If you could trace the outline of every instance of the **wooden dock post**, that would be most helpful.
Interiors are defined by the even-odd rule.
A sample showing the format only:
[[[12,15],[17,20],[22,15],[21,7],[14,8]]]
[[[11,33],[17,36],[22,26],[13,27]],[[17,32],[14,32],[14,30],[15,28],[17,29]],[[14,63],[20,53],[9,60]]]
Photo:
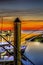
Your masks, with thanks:
[[[21,53],[17,52],[20,51],[21,41],[21,20],[20,22],[19,18],[16,18],[14,22],[14,44],[17,49],[14,48],[14,56],[15,54],[14,59],[14,65],[21,65],[21,62],[18,60],[21,60]]]

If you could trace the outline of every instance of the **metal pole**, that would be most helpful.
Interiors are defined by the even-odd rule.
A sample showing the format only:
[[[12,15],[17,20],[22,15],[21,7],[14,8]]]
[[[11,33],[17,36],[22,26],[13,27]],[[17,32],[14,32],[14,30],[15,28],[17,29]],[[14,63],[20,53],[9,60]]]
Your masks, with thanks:
[[[15,45],[17,49],[14,48],[14,56],[15,54],[14,60],[15,64],[13,65],[21,65],[21,62],[17,60],[21,60],[21,53],[17,52],[17,50],[20,51],[21,39],[21,20],[20,22],[19,18],[16,18],[14,22],[14,45]]]

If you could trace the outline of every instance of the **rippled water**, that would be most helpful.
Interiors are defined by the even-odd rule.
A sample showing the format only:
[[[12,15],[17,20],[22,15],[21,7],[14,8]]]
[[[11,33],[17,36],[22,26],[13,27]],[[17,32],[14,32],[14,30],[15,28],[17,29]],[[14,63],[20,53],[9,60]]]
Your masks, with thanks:
[[[24,54],[36,65],[43,65],[43,43],[37,42],[28,42],[27,45],[27,47]],[[29,65],[31,65],[30,63]],[[26,63],[26,62],[25,61],[25,63]],[[27,63],[27,65],[28,65],[28,64]]]

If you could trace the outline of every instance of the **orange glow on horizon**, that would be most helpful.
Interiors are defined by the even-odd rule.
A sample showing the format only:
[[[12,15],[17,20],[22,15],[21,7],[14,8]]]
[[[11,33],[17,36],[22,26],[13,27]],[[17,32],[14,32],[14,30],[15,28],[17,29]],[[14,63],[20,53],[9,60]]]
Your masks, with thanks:
[[[43,30],[43,22],[42,21],[38,22],[40,21],[29,21],[25,20],[27,21],[22,21],[21,24],[21,30]],[[12,21],[5,21],[7,20],[3,21],[3,25],[1,21],[0,22],[0,30],[14,30],[14,22]]]
[[[43,22],[39,21],[41,22],[37,21],[32,22],[34,21],[25,21],[27,22],[22,22],[22,26],[21,24],[22,28],[22,30],[43,30]]]

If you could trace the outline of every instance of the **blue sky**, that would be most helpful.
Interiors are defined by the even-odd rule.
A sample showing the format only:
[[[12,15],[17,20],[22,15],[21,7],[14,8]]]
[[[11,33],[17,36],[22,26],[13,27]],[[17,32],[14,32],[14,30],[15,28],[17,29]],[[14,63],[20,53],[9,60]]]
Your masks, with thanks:
[[[38,9],[36,8],[41,9],[43,9],[43,0],[0,0],[0,9],[12,9],[17,10],[21,10],[34,9]]]
[[[32,19],[31,15],[32,17],[33,15],[33,19],[35,15],[36,20],[38,16],[38,19],[43,19],[43,0],[0,0],[0,11],[5,10],[7,9],[11,11],[12,10],[13,12],[13,9],[15,14],[15,11],[19,11],[21,16],[26,17],[27,15],[27,19],[30,15],[31,18]],[[18,15],[19,15],[19,14],[18,13]]]

